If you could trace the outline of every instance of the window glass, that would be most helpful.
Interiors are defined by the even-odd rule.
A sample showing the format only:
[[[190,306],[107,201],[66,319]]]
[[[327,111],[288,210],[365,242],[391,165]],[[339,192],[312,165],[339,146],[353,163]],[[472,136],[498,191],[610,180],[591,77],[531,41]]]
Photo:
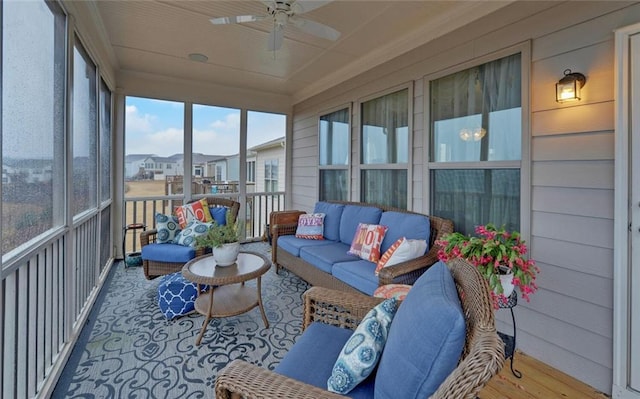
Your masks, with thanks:
[[[221,107],[195,104],[193,108],[193,136],[192,143],[193,149],[192,153],[193,165],[193,194],[200,194],[230,192],[237,192],[239,179],[240,114],[240,110]]]
[[[100,198],[102,202],[110,199],[111,195],[111,93],[105,82],[101,80],[100,91],[100,160],[101,194]]]
[[[95,207],[97,203],[97,132],[96,128],[97,116],[96,68],[78,41],[74,47],[73,94],[73,115],[72,119],[73,131],[73,192],[71,204],[73,215],[77,215],[82,212]]]
[[[54,2],[2,2],[2,236],[2,257],[21,246],[29,248],[29,241],[52,228],[64,224],[64,198],[65,184],[64,161],[65,75],[66,62],[65,49],[66,38],[64,14]]]
[[[257,175],[255,178],[255,192],[271,192],[284,191],[285,147],[286,123],[286,115],[252,111],[248,111],[247,116],[247,162],[255,162],[258,166]],[[251,177],[248,169],[247,171],[247,181]],[[247,190],[251,192],[251,187],[248,183]],[[282,179],[277,175],[282,172]],[[264,176],[259,175],[264,172]],[[263,169],[260,165],[264,165]]]
[[[404,209],[407,209],[407,171],[402,169],[392,170],[384,170],[368,169],[362,171],[361,178],[361,197],[364,202],[391,206]]]
[[[362,134],[361,159],[363,164],[384,164],[407,163],[409,147],[408,139],[409,135],[408,124],[408,89],[405,89],[362,103]]]
[[[522,149],[521,66],[521,55],[516,54],[453,74],[430,82],[432,131],[430,161],[439,167],[431,170],[431,214],[452,219],[457,230],[465,234],[472,234],[477,225],[492,223],[499,226],[504,225],[510,230],[518,230],[520,218],[520,162]],[[495,161],[502,161],[499,170],[491,163]],[[460,168],[460,163],[468,163],[469,167]],[[453,162],[458,163],[452,166],[446,165]]]
[[[159,196],[183,193],[184,158],[183,154],[184,142],[184,104],[179,102],[133,97],[126,97],[125,131],[125,197],[150,196]],[[127,215],[133,214],[127,210]]]
[[[350,120],[350,108],[345,108],[320,116],[319,121],[319,200],[323,201],[328,200],[348,200],[348,170],[350,162],[350,139],[351,135]]]
[[[349,109],[346,108],[320,117],[319,137],[320,165],[349,165],[349,140],[350,136],[349,115]]]

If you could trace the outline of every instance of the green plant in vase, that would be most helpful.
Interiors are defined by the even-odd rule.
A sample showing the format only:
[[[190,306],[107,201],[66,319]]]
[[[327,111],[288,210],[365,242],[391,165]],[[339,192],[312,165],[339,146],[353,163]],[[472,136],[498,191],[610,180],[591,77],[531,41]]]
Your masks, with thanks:
[[[226,213],[226,223],[222,225],[214,222],[206,234],[196,238],[196,246],[199,248],[212,248],[212,252],[217,266],[229,266],[235,263],[240,249],[240,240],[242,236],[243,229],[236,220],[229,210]]]

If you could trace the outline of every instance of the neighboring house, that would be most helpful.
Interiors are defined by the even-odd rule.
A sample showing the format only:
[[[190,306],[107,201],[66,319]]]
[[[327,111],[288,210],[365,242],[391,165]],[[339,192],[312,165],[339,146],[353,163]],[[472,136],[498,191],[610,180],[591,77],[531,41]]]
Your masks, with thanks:
[[[124,159],[124,175],[126,180],[132,179],[137,176],[140,176],[141,173],[144,173],[145,167],[145,160],[155,156],[156,155],[150,154],[127,154]]]
[[[285,173],[286,169],[285,148],[285,138],[281,137],[250,148],[248,149],[255,154],[255,192],[276,192],[285,190]]]
[[[16,182],[29,183],[47,183],[53,180],[52,171],[52,160],[42,159],[18,159],[10,160],[8,158],[3,166],[3,182],[6,183]]]

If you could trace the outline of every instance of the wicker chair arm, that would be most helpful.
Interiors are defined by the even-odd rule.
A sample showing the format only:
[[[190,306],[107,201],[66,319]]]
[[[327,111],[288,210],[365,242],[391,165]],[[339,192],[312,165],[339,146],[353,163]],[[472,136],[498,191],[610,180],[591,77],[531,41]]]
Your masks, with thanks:
[[[494,326],[485,326],[487,327],[477,329],[474,339],[474,344],[470,349],[469,353],[447,377],[437,390],[430,398],[435,399],[459,398],[462,399],[475,399],[480,391],[492,377],[498,373],[502,368],[505,360],[504,355],[504,344],[498,335]]]
[[[146,230],[140,233],[139,237],[140,237],[141,248],[142,247],[151,243],[155,242],[157,233],[157,229],[152,229],[150,230]]]
[[[357,293],[340,291],[317,286],[307,289],[303,296],[304,305],[303,328],[304,330],[313,322],[320,322],[344,328],[355,329],[367,313],[384,299]]]
[[[288,398],[307,399],[339,399],[344,397],[290,378],[241,360],[234,360],[218,374],[215,384],[215,398],[220,399],[243,398],[271,398],[284,399]]]

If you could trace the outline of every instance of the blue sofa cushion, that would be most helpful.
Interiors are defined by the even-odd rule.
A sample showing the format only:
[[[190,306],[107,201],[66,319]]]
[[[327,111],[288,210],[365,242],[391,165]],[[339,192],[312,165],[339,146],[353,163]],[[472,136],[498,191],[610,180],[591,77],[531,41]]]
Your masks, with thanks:
[[[415,283],[395,315],[376,375],[375,392],[375,399],[390,399],[401,398],[405,399],[424,398],[431,396],[448,375],[455,369],[461,355],[465,340],[466,330],[465,322],[455,284],[449,270],[443,262],[438,262],[427,270]]]
[[[323,232],[325,239],[335,241],[339,240],[340,223],[343,211],[345,206],[341,204],[335,204],[321,201],[316,203],[314,210],[314,213],[325,213],[324,224],[324,230]]]
[[[335,263],[330,273],[335,277],[364,293],[368,295],[372,295],[378,287],[379,283],[378,277],[375,274],[376,263],[364,260],[352,261]]]
[[[166,243],[160,244],[156,243],[152,243],[142,247],[141,254],[143,260],[149,260],[162,262],[179,263],[185,263],[194,258],[195,256],[195,248],[176,244]]]
[[[334,264],[339,262],[360,260],[360,258],[354,255],[348,254],[349,246],[340,242],[332,242],[331,244],[322,246],[306,246],[301,248],[300,253],[300,257],[307,262],[325,272],[330,274]]]
[[[380,208],[369,206],[345,205],[340,224],[340,233],[339,237],[341,242],[350,246],[360,223],[371,224],[379,224],[380,219],[382,212]]]
[[[333,241],[325,240],[310,240],[296,237],[293,235],[286,235],[284,236],[279,236],[277,244],[279,250],[284,250],[295,256],[299,256],[301,248],[309,246],[317,246],[328,245],[336,242]]]
[[[297,340],[295,344],[278,365],[274,371],[280,374],[317,387],[326,390],[329,376],[343,346],[351,336],[354,331],[326,324],[313,322]],[[373,398],[373,391],[375,380],[372,376],[357,386],[349,393],[349,397],[356,399],[367,398]]]
[[[428,246],[430,237],[430,221],[428,216],[391,211],[387,211],[382,213],[379,224],[389,227],[381,244],[381,253],[384,254],[399,238],[404,237],[408,239],[419,239],[426,240],[427,244],[427,248],[425,252],[429,250]]]
[[[197,295],[197,287],[196,283],[190,282],[183,277],[181,271],[163,276],[158,287],[158,304],[160,309],[165,317],[170,320],[177,317],[188,314],[195,309],[195,302]]]

